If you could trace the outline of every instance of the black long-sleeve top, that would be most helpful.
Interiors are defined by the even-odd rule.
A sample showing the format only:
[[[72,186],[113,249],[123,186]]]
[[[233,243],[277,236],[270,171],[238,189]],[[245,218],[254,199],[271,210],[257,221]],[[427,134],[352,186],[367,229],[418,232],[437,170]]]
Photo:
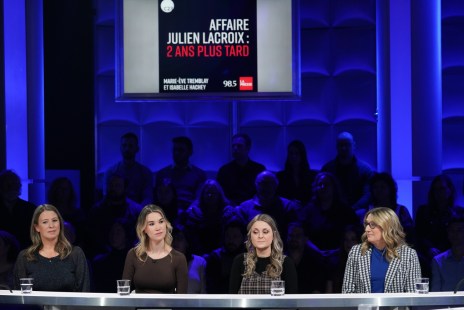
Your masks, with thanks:
[[[69,256],[61,260],[59,256],[48,258],[42,256],[36,252],[34,261],[28,261],[25,257],[25,250],[19,253],[14,270],[14,289],[20,289],[19,278],[34,278],[33,285],[33,290],[40,291],[54,291],[77,292],[90,292],[90,280],[89,271],[86,258],[84,253],[80,247],[74,246]]]

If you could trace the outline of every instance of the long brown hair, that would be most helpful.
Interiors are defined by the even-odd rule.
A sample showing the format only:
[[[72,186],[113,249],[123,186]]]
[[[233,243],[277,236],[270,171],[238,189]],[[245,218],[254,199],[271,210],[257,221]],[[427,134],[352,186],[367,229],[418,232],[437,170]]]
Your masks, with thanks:
[[[65,236],[64,231],[64,221],[61,215],[56,207],[50,204],[42,204],[37,207],[34,212],[31,223],[30,228],[30,236],[32,243],[30,247],[26,249],[25,256],[28,261],[32,261],[36,259],[35,254],[43,248],[43,243],[40,234],[36,231],[35,226],[38,225],[38,221],[41,214],[45,211],[50,211],[55,212],[59,220],[60,230],[58,237],[57,243],[55,245],[55,250],[59,255],[61,260],[69,256],[72,250],[72,246]]]
[[[253,273],[256,267],[257,257],[256,250],[253,245],[251,241],[251,229],[254,223],[261,221],[267,223],[271,227],[273,234],[273,240],[271,246],[271,250],[270,263],[266,268],[266,274],[272,278],[276,278],[280,276],[283,269],[282,265],[284,260],[283,249],[283,243],[278,230],[275,222],[273,218],[266,214],[258,214],[250,221],[247,227],[247,240],[245,244],[247,249],[246,258],[246,264],[245,271],[243,275],[245,277],[250,277]]]
[[[165,244],[171,246],[173,240],[172,233],[173,228],[171,224],[167,218],[162,208],[158,206],[153,204],[149,204],[144,207],[140,213],[138,217],[136,227],[136,231],[139,241],[135,247],[135,253],[138,259],[142,261],[146,261],[148,255],[147,254],[149,243],[149,239],[144,231],[146,227],[147,223],[147,216],[152,213],[159,213],[164,219],[166,223],[167,230],[166,231],[166,235],[164,239]]]

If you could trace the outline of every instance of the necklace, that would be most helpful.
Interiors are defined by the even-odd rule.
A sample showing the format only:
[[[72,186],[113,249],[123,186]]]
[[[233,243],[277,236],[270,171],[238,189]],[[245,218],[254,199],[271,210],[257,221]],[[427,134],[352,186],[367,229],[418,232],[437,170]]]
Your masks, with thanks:
[[[147,251],[147,255],[153,259],[160,259],[166,256],[167,255],[167,251],[163,248],[163,250],[159,252],[151,251]]]

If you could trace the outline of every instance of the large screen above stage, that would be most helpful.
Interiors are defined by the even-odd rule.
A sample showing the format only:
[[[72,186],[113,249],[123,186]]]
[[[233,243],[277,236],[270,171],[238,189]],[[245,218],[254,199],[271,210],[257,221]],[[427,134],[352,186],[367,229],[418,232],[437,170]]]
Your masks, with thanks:
[[[298,37],[296,30],[294,0],[120,0],[117,34],[117,100],[124,100],[178,98],[203,98],[207,97],[248,98],[295,98],[299,96],[299,55],[296,41]]]

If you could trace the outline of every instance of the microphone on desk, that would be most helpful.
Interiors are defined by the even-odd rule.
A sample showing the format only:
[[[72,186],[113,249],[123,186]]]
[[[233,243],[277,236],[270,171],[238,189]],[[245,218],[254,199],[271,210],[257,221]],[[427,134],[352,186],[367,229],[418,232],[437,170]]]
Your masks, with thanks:
[[[0,289],[5,289],[10,291],[10,293],[14,293],[13,292],[9,286],[5,284],[0,284]]]
[[[458,290],[464,282],[464,278],[460,280],[457,284],[454,291],[454,294],[456,294]]]

